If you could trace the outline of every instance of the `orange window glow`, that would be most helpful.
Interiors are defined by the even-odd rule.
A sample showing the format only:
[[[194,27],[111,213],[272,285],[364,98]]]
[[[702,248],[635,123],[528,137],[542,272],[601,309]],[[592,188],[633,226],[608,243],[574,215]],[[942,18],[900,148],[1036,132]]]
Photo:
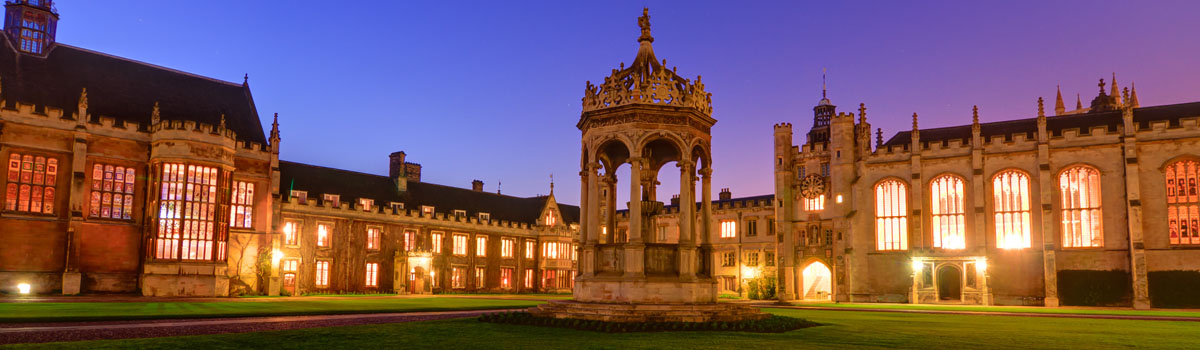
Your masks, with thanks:
[[[886,180],[875,185],[875,215],[876,249],[880,251],[897,250],[906,250],[908,234],[907,211],[907,185],[897,180]]]
[[[226,206],[218,200],[218,184],[228,185],[228,172],[212,167],[175,163],[166,163],[161,165],[158,223],[157,232],[154,242],[154,257],[158,259],[207,260],[225,261],[225,249],[227,228],[225,218],[217,217],[228,212]]]
[[[376,250],[380,249],[380,238],[381,232],[380,228],[376,227],[367,227],[367,235],[366,248],[370,250]]]
[[[1003,249],[1011,249],[1030,248],[1031,215],[1029,181],[1029,177],[1024,173],[1016,171],[1007,171],[996,175],[993,179],[994,206],[993,210],[997,247]]]
[[[1165,168],[1165,173],[1167,200],[1167,216],[1170,244],[1177,245],[1195,245],[1200,244],[1200,183],[1200,162],[1193,160],[1186,160],[1173,163]]]
[[[330,244],[330,225],[323,223],[317,223],[317,247],[328,247]]]
[[[933,180],[930,187],[931,199],[931,217],[933,232],[933,246],[945,249],[965,249],[965,216],[963,207],[964,185],[961,178],[951,175],[943,175]]]
[[[378,267],[378,263],[367,263],[366,268],[365,285],[368,287],[376,287],[377,285]]]
[[[1062,207],[1061,214],[1063,238],[1062,246],[1070,248],[1085,247],[1103,247],[1102,221],[1101,214],[1101,192],[1100,173],[1094,168],[1083,166],[1077,166],[1061,172],[1059,179],[1060,194],[1062,198]]]
[[[102,164],[94,164],[92,172],[92,178],[90,198],[89,217],[98,218],[106,218],[128,220],[132,219],[135,170],[131,168]]]
[[[316,270],[315,283],[317,287],[328,287],[329,283],[329,277],[330,261],[316,261]]]
[[[7,183],[5,198],[5,210],[10,211],[50,214],[54,214],[58,160],[52,157],[48,158],[43,156],[23,155],[12,153],[9,160]]]

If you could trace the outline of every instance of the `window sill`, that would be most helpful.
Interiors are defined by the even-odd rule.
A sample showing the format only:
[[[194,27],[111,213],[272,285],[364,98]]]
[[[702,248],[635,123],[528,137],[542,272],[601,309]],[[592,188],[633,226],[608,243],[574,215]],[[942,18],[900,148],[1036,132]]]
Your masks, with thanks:
[[[119,219],[96,217],[90,217],[85,221],[90,223],[109,224],[124,224],[133,225],[137,223],[132,219]]]
[[[56,213],[52,214],[36,213],[13,211],[4,211],[0,216],[8,218],[33,219],[44,220],[48,221],[54,219],[58,219],[58,214]]]

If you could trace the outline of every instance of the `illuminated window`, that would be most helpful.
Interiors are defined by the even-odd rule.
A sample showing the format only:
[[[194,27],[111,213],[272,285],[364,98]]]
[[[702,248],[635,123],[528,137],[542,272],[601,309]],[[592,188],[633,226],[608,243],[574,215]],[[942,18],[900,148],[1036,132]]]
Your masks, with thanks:
[[[281,269],[284,272],[297,272],[298,270],[299,260],[293,259],[282,260]]]
[[[330,224],[324,223],[317,223],[317,247],[330,247]]]
[[[890,250],[907,250],[907,189],[904,183],[894,179],[880,182],[875,187],[875,227],[877,243],[877,250],[883,251]]]
[[[964,186],[961,178],[951,175],[944,175],[934,179],[931,183],[930,189],[931,201],[931,220],[933,232],[933,246],[948,249],[965,249],[965,218],[963,206]]]
[[[323,287],[328,287],[329,283],[329,277],[330,261],[317,261],[315,273],[316,273],[315,280],[315,285],[320,288]]]
[[[486,274],[486,267],[475,267],[475,288],[485,288],[486,286],[485,282]]]
[[[513,268],[501,268],[500,275],[500,280],[501,288],[506,289],[512,289],[512,280]]]
[[[405,230],[403,235],[404,241],[404,247],[405,251],[416,251],[416,232],[411,230]]]
[[[218,220],[217,213],[227,213],[226,209],[218,205],[218,182],[227,182],[228,171],[219,176],[218,168],[176,163],[166,163],[159,166],[162,170],[160,180],[161,186],[157,233],[154,244],[154,257],[158,259],[209,260],[225,261],[226,228],[223,218]]]
[[[574,262],[578,260],[578,245],[573,244],[570,246],[571,258]]]
[[[567,259],[571,257],[570,252],[571,247],[570,244],[561,242],[543,242],[543,258],[550,259]]]
[[[359,205],[362,210],[368,212],[372,211],[373,207],[373,199],[369,199],[361,198],[359,200]]]
[[[9,211],[54,214],[58,159],[24,154],[11,153],[9,162],[7,182],[5,209]]]
[[[807,198],[803,199],[804,210],[809,211],[821,211],[824,209],[825,201],[825,194],[821,194],[821,195],[814,198]]]
[[[514,240],[505,238],[501,240],[501,257],[506,258],[512,258],[513,256],[514,244]]]
[[[1070,248],[1079,247],[1103,247],[1101,212],[1101,191],[1100,174],[1096,169],[1085,166],[1077,166],[1061,172],[1059,179],[1060,193],[1062,197],[1062,223],[1063,239],[1062,246]]]
[[[720,222],[720,238],[732,238],[736,237],[737,233],[737,226],[735,221],[731,220],[724,220]]]
[[[1006,171],[995,176],[993,180],[994,206],[994,221],[998,248],[1007,249],[1031,248],[1030,232],[1031,228],[1031,215],[1029,181],[1029,177],[1024,173],[1016,171]]]
[[[290,191],[290,196],[297,199],[297,203],[300,204],[307,204],[307,191],[293,190]]]
[[[749,266],[758,266],[759,262],[759,253],[757,252],[748,252],[747,254],[746,265]]]
[[[1167,201],[1167,216],[1170,244],[1200,244],[1200,185],[1200,163],[1194,160],[1184,160],[1172,163],[1166,167],[1165,174]]]
[[[366,231],[366,249],[371,250],[376,250],[380,249],[380,243],[381,229],[377,227],[368,227]]]
[[[443,233],[439,232],[433,232],[431,234],[432,252],[438,254],[442,253],[442,245]]]
[[[466,256],[467,252],[467,242],[468,236],[460,234],[454,234],[453,237],[453,254],[457,256]]]
[[[136,178],[134,169],[104,164],[94,164],[92,174],[89,217],[119,219],[128,220],[132,219],[134,182]]]
[[[434,215],[434,207],[430,206],[421,206],[421,215],[424,217],[430,217]]]
[[[452,288],[466,288],[465,273],[465,267],[457,267],[452,267],[452,277],[451,275]]]
[[[477,239],[476,246],[476,257],[485,257],[487,248],[487,236],[479,235],[475,238]]]
[[[365,285],[368,287],[377,287],[378,263],[367,263],[366,268]]]
[[[736,265],[736,252],[727,252],[722,254],[722,266],[727,267],[731,267]]]
[[[535,246],[537,246],[533,240],[525,240],[525,259],[534,259],[536,250]]]
[[[557,270],[545,269],[547,270],[543,270],[543,283],[542,287],[546,289],[554,289],[558,288],[557,279]]]
[[[556,218],[553,212],[551,211],[547,211],[545,217],[544,222],[546,226],[554,226],[556,223]]]
[[[530,289],[534,288],[535,271],[531,268],[526,268],[524,276],[524,288]]]
[[[254,183],[239,181],[234,181],[231,187],[233,193],[231,201],[230,223],[231,227],[244,228],[251,228],[253,223],[252,216],[253,209]]]
[[[298,234],[297,223],[288,221],[284,223],[283,232],[284,244],[290,246],[298,246]]]
[[[322,194],[322,201],[324,205],[335,207],[340,207],[340,195],[334,194]]]

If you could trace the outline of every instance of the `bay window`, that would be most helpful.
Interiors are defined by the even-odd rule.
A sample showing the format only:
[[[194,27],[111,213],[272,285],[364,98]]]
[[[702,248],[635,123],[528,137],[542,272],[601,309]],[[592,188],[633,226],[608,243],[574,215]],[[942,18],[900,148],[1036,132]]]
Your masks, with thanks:
[[[221,171],[214,167],[180,163],[164,163],[159,166],[160,184],[158,216],[156,232],[152,245],[153,257],[157,259],[209,260],[224,261],[227,229],[225,218],[219,216],[228,213],[226,206],[218,197],[219,184],[228,184],[229,171]]]

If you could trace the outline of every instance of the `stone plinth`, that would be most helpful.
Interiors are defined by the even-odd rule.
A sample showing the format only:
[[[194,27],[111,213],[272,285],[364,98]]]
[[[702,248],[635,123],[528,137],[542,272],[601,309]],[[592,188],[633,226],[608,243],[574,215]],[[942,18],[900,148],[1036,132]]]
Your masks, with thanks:
[[[769,318],[770,314],[760,312],[758,308],[743,304],[718,303],[696,304],[626,304],[581,302],[573,301],[554,301],[531,308],[530,313],[540,317],[580,319],[611,322],[733,322],[751,320],[759,320]]]
[[[685,304],[715,303],[717,299],[717,287],[715,281],[710,279],[682,280],[678,277],[662,278],[649,277],[638,279],[623,279],[619,277],[596,277],[577,280],[574,292],[574,300],[582,302],[609,303]]]

